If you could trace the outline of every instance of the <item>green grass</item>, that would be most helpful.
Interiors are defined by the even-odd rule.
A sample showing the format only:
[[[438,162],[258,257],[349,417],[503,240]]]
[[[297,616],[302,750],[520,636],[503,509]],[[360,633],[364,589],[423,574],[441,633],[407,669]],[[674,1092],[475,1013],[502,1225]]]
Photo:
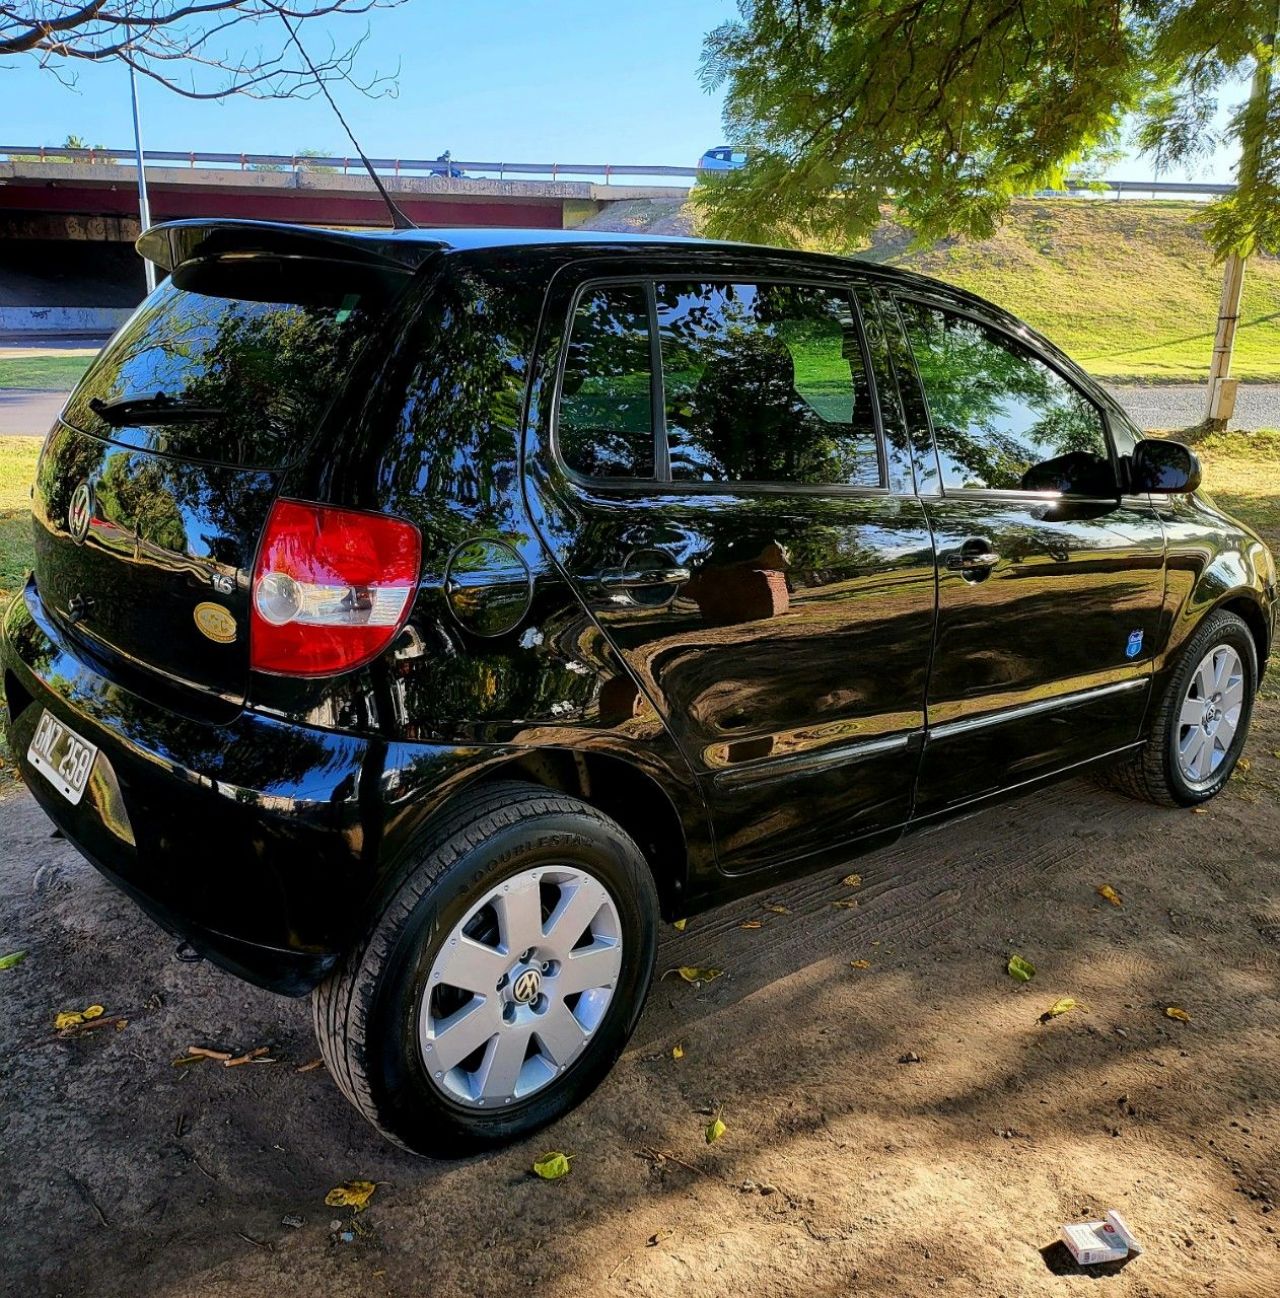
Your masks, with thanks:
[[[29,491],[40,446],[38,438],[16,437],[0,437],[0,604],[4,604],[13,593],[20,589],[33,560],[31,536]]]
[[[14,388],[71,391],[94,358],[90,356],[62,355],[47,355],[32,357],[0,357],[0,388]]]
[[[1237,431],[1214,434],[1193,441],[1204,468],[1204,489],[1220,507],[1257,531],[1275,556],[1280,557],[1280,428],[1252,433]],[[1280,655],[1273,653],[1261,690],[1262,697],[1280,701]]]
[[[27,437],[0,437],[0,614],[4,610],[15,593],[20,590],[34,561],[32,541],[29,492],[40,446],[39,440]],[[0,736],[0,799],[17,786],[16,772],[4,741]]]
[[[1212,353],[1222,272],[1192,219],[1203,208],[1195,203],[1086,200],[1024,200],[1014,204],[1009,220],[992,238],[982,241],[956,240],[912,251],[901,228],[886,223],[861,256],[913,269],[963,287],[1005,307],[1048,336],[1095,376],[1109,380],[1202,381]],[[1244,380],[1280,380],[1280,258],[1259,256],[1248,262],[1232,374]]]

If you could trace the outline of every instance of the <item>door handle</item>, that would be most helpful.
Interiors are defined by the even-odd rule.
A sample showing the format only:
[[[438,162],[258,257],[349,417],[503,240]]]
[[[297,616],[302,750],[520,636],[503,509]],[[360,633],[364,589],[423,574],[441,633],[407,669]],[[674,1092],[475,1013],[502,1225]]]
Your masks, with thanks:
[[[641,568],[601,574],[596,580],[603,586],[611,589],[647,587],[679,586],[691,580],[691,572],[687,567],[673,566],[669,567]]]
[[[958,551],[953,551],[946,556],[945,565],[949,570],[965,573],[984,573],[999,563],[1000,555],[993,549],[990,541],[985,538],[972,538],[965,541]]]

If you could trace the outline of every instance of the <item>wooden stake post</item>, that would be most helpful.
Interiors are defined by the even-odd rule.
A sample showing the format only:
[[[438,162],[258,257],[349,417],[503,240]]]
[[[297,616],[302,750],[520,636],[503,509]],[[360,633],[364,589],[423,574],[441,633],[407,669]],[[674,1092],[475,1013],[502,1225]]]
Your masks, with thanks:
[[[1225,263],[1220,307],[1210,374],[1206,418],[1216,429],[1223,429],[1234,412],[1237,384],[1229,375],[1235,336],[1240,313],[1245,265],[1245,259],[1235,252],[1228,255]]]

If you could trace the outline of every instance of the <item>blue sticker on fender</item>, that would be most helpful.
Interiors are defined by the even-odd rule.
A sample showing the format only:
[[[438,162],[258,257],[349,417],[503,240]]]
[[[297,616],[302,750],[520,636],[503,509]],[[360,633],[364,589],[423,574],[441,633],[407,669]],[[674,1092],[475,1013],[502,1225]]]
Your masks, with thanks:
[[[1139,629],[1131,632],[1129,636],[1126,648],[1126,657],[1131,659],[1137,657],[1141,651],[1143,642],[1143,631]]]

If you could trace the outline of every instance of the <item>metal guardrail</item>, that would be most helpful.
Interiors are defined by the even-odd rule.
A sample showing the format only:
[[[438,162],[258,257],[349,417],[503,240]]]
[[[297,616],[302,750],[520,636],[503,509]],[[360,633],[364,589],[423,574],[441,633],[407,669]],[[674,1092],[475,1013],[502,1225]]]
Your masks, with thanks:
[[[447,166],[464,171],[496,174],[499,179],[518,176],[563,177],[603,177],[607,184],[612,177],[663,176],[697,178],[701,168],[660,165],[571,164],[470,161],[450,158]],[[170,151],[146,149],[143,156],[147,164],[226,166],[243,170],[264,166],[294,169],[331,168],[335,170],[363,172],[359,157],[232,153],[200,151]],[[105,164],[116,162],[134,164],[138,154],[133,150],[0,145],[0,155],[40,159],[62,159]],[[380,174],[440,174],[446,164],[440,159],[373,158],[369,161]]]
[[[634,164],[520,163],[450,159],[447,166],[471,173],[484,173],[488,177],[542,177],[556,180],[561,178],[602,177],[605,184],[622,177],[678,177],[696,179],[704,170],[698,167]],[[225,152],[144,150],[146,164],[228,167],[247,170],[257,167],[283,167],[294,171],[321,168],[360,173],[363,169],[358,157],[233,153]],[[1108,191],[1122,198],[1125,194],[1212,196],[1232,193],[1237,186],[1225,184],[1116,180],[1094,180],[1069,179],[1067,189],[1037,191],[1037,197],[1072,197]],[[0,156],[76,160],[92,164],[137,163],[135,150],[0,145]],[[440,176],[445,163],[437,159],[370,158],[376,171],[394,176],[420,174]]]
[[[1143,195],[1169,194],[1210,196],[1234,193],[1237,187],[1233,184],[1197,183],[1115,180],[1090,181],[1082,179],[1074,182],[1069,179],[1067,189],[1037,191],[1037,196],[1056,197],[1071,197],[1101,190],[1115,191],[1118,197],[1128,193]]]

